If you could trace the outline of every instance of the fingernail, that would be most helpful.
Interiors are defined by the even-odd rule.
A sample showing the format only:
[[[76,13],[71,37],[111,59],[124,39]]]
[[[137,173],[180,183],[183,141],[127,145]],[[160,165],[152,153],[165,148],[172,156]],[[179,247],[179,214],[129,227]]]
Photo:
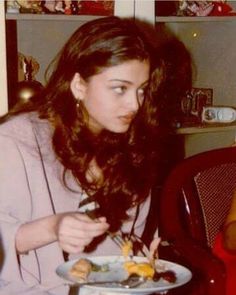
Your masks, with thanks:
[[[99,217],[99,221],[104,222],[108,221],[107,220],[106,217]]]

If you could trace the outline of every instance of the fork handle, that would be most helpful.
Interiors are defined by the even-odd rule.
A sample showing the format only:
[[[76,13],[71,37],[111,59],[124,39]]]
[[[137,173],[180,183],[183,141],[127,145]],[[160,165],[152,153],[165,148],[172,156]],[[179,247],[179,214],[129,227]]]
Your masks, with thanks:
[[[96,281],[92,281],[88,282],[78,283],[73,283],[73,284],[69,286],[74,287],[91,286],[102,285],[106,286],[107,285],[111,286],[112,285],[121,287],[122,286],[123,286],[121,282],[122,281],[100,281],[94,282]]]

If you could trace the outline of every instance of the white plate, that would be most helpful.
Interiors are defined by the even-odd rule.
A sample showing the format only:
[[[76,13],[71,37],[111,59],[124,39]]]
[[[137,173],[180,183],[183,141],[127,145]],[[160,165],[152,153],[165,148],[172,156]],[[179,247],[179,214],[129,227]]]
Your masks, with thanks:
[[[178,287],[185,284],[192,279],[192,273],[185,267],[181,265],[171,262],[164,260],[158,259],[158,265],[164,266],[164,270],[171,270],[175,272],[177,278],[175,283],[171,283],[163,279],[156,282],[149,280],[137,288],[127,289],[119,287],[110,286],[106,284],[106,286],[97,286],[93,285],[89,286],[83,286],[82,288],[94,289],[95,290],[109,292],[127,293],[141,295],[149,294],[155,292],[161,292],[166,291],[170,289]],[[126,279],[128,275],[123,268],[124,256],[100,256],[98,257],[88,257],[89,260],[97,264],[109,264],[109,272],[91,272],[88,278],[88,282],[109,280],[113,281]],[[72,276],[68,273],[72,266],[77,260],[71,260],[57,267],[56,272],[59,276],[68,281],[72,285],[79,282]],[[148,261],[143,257],[134,256],[133,261],[139,262]]]

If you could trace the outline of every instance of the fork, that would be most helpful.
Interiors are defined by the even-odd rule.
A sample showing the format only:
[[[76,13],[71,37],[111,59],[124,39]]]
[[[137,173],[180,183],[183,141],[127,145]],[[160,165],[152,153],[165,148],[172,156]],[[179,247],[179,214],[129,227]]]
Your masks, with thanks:
[[[119,287],[123,288],[128,289],[136,288],[146,282],[147,278],[133,274],[132,273],[129,277],[123,280],[118,280],[110,281],[112,280],[102,281],[92,281],[81,283],[73,283],[72,287],[73,287],[80,286],[78,287],[87,286],[106,286],[111,287],[111,286],[115,287]]]
[[[142,239],[133,233],[134,234],[126,234],[119,230],[115,233],[113,233],[108,230],[106,232],[109,236],[116,244],[120,249],[122,249],[126,242],[130,240],[133,244],[136,249],[135,248],[135,252],[136,252],[140,251],[144,257],[146,257],[150,260],[149,250],[148,248],[142,240]],[[86,214],[92,219],[96,221],[97,220],[97,216],[95,215],[93,211],[86,210]]]
[[[135,249],[134,250],[135,253],[139,251],[143,254],[142,255],[148,258],[149,258],[149,250],[148,248],[142,240],[141,238],[134,234],[126,234],[120,231],[119,231],[115,233],[114,234],[109,232],[108,233],[112,240],[122,249],[122,248],[127,241],[131,241]]]

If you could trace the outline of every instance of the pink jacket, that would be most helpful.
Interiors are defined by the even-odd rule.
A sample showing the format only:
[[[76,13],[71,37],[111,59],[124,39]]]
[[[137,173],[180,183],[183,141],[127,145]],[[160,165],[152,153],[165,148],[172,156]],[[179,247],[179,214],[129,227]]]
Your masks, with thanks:
[[[20,225],[29,221],[49,215],[61,212],[78,211],[78,205],[82,197],[78,186],[72,177],[67,178],[71,187],[77,188],[78,194],[69,190],[62,185],[61,178],[63,167],[56,158],[51,145],[51,135],[52,131],[47,121],[39,119],[36,114],[31,113],[17,116],[0,126],[0,243],[0,247],[2,254],[0,281],[0,293],[5,295],[16,294],[15,286],[19,283],[37,290],[41,290],[50,291],[50,294],[61,295],[68,294],[68,289],[63,284],[63,280],[54,273],[57,266],[64,262],[62,252],[59,246],[56,242],[25,254],[17,256],[15,249],[15,235]],[[120,251],[110,238],[106,238],[97,248],[94,252],[88,255],[105,255],[120,254]],[[142,234],[145,224],[146,217],[148,213],[150,204],[150,199],[149,197],[141,207],[135,230],[138,235]],[[123,224],[123,231],[129,231],[132,223],[130,221]],[[4,294],[4,289],[8,290]]]

